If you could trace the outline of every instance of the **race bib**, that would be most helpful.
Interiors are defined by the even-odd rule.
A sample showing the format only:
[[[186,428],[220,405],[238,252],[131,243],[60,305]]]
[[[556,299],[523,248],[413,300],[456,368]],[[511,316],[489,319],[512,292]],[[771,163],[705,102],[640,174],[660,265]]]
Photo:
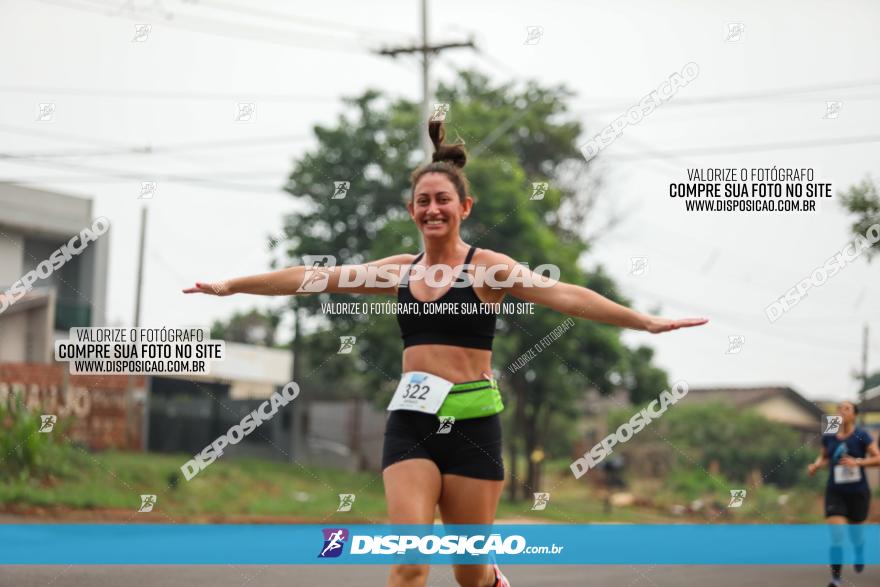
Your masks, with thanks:
[[[410,410],[433,414],[437,413],[454,384],[444,379],[428,373],[415,371],[404,373],[387,410]]]
[[[861,471],[860,467],[848,467],[841,465],[836,465],[833,470],[834,478],[835,484],[853,483],[861,481]]]

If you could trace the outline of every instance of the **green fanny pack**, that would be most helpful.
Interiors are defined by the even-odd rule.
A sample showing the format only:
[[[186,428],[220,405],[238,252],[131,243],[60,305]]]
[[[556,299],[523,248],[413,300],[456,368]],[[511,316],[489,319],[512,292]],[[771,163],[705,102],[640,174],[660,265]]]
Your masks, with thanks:
[[[504,408],[498,384],[495,380],[480,380],[455,384],[450,390],[436,415],[440,417],[452,417],[458,420],[468,419],[493,415],[501,412]]]

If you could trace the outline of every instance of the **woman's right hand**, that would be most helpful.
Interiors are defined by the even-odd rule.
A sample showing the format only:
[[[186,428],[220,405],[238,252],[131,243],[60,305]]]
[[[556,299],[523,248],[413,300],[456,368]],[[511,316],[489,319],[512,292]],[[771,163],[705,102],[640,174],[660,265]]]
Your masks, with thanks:
[[[202,293],[210,295],[223,296],[233,295],[232,292],[227,281],[221,281],[212,283],[196,282],[194,287],[183,289],[182,291],[187,294],[194,293]]]
[[[814,463],[810,463],[808,466],[808,475],[813,476],[816,472],[818,468],[818,466]]]

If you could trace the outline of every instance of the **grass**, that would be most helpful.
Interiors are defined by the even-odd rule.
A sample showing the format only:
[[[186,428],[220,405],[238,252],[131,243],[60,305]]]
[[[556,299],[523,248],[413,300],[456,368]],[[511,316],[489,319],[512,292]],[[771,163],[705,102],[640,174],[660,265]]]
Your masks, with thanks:
[[[56,515],[74,510],[98,518],[145,521],[150,514],[137,514],[141,494],[157,494],[157,502],[150,522],[203,521],[325,522],[330,520],[350,522],[381,523],[387,521],[382,480],[378,473],[355,473],[318,467],[305,468],[289,463],[243,459],[217,461],[188,483],[178,469],[189,457],[184,455],[107,452],[94,454],[80,453],[75,467],[63,477],[52,477],[46,480],[7,479],[0,486],[0,506],[7,511]],[[615,508],[610,515],[604,512],[600,491],[560,471],[548,470],[544,490],[551,493],[550,503],[545,511],[531,511],[532,502],[511,503],[502,498],[497,518],[521,521],[577,523],[592,522],[659,523],[703,522],[713,519],[712,514],[699,513],[680,516],[671,514],[666,502]],[[714,518],[716,522],[740,521],[762,523],[821,522],[815,491],[796,494],[785,508],[774,507],[771,502],[779,492],[774,489],[771,499],[758,492],[739,509]],[[336,512],[340,493],[355,493],[356,499],[351,512]],[[656,492],[656,487],[636,487],[632,490],[637,494]]]
[[[49,482],[9,480],[0,485],[0,501],[7,509],[52,508],[120,510],[135,512],[140,505],[140,494],[157,494],[157,505],[154,509],[170,517],[214,515],[243,516],[287,516],[320,520],[336,513],[340,493],[356,493],[354,511],[362,517],[385,515],[381,481],[376,475],[315,468],[306,469],[289,463],[243,459],[215,462],[188,483],[178,469],[189,457],[182,455],[107,452],[87,455],[82,465],[70,476]]]

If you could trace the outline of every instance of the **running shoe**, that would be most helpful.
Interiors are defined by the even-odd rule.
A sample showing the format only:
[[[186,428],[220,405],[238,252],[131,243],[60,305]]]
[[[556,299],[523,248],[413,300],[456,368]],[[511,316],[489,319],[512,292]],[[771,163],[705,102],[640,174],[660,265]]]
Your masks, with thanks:
[[[511,587],[511,585],[507,578],[504,576],[497,564],[493,564],[494,571],[496,580],[494,587]]]

